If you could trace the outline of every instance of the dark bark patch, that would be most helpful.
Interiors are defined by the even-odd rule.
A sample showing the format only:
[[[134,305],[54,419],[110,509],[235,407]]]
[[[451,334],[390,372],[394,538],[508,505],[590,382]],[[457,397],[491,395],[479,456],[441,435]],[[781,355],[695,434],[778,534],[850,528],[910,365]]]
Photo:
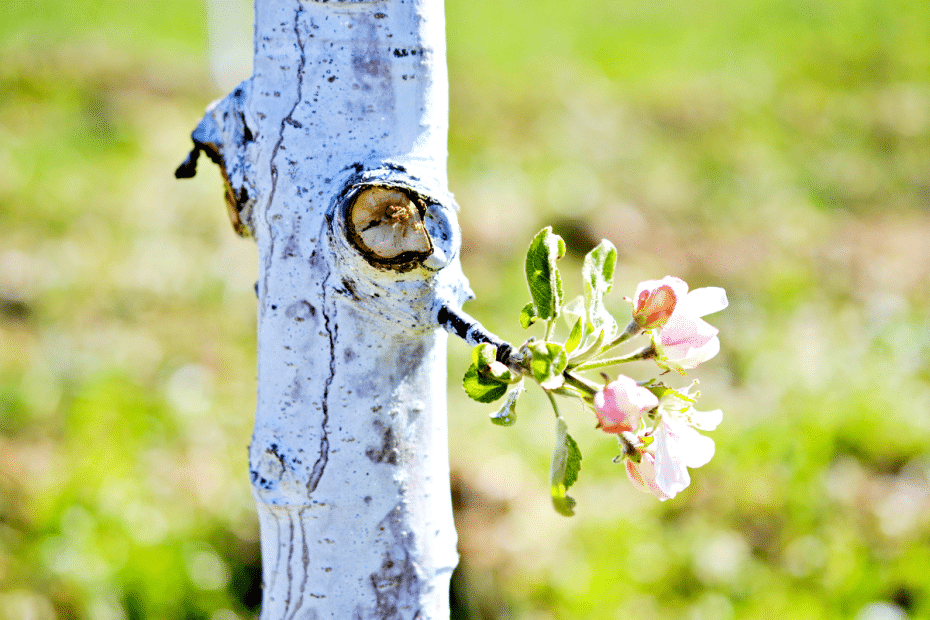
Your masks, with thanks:
[[[402,376],[411,376],[417,373],[423,363],[424,352],[422,343],[418,342],[413,347],[402,347],[397,350],[397,367]]]
[[[363,55],[357,55],[353,57],[353,69],[357,77],[368,76],[379,78],[385,78],[389,77],[389,70],[387,64],[380,58]]]
[[[355,301],[361,301],[361,298],[357,292],[355,288],[355,282],[347,278],[343,278],[342,281],[343,289],[341,292],[350,297]]]
[[[242,125],[243,131],[243,144],[253,141],[254,137],[253,133],[247,124],[245,116],[243,112],[240,112],[240,120]],[[242,91],[239,89],[240,96]]]
[[[393,428],[389,426],[385,428],[380,422],[376,421],[375,426],[382,435],[382,443],[381,448],[371,447],[366,450],[366,455],[373,463],[386,463],[392,465],[397,465],[398,448],[396,438],[394,434]]]
[[[285,316],[297,322],[303,322],[309,320],[315,322],[317,312],[315,307],[305,300],[300,300],[288,306],[285,312]]]
[[[284,248],[282,251],[282,255],[284,259],[295,258],[300,256],[300,248],[298,239],[296,234],[290,236],[287,240]]]
[[[376,602],[375,608],[369,617],[378,620],[402,620],[401,605],[409,609],[409,603],[419,599],[420,586],[414,565],[407,550],[413,543],[411,534],[403,531],[400,512],[403,508],[398,504],[378,526],[390,537],[383,541],[387,544],[380,569],[369,576]],[[421,614],[418,609],[412,618],[416,618]]]

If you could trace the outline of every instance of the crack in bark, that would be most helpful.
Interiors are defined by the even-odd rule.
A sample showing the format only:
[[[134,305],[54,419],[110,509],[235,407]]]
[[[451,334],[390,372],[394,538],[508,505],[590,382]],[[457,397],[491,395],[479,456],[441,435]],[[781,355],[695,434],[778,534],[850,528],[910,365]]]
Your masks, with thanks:
[[[275,529],[276,533],[277,552],[275,556],[275,564],[274,569],[271,573],[270,583],[266,583],[265,580],[267,576],[265,573],[266,568],[263,562],[263,572],[262,576],[263,586],[263,602],[265,597],[264,593],[273,592],[277,582],[277,577],[279,573],[278,567],[281,557],[280,550],[282,545],[280,521],[277,516],[272,513],[272,517],[276,525]],[[263,603],[263,609],[265,606]]]
[[[314,465],[307,483],[308,495],[312,494],[316,488],[322,475],[328,460],[329,445],[327,427],[329,416],[329,393],[336,370],[336,346],[338,335],[338,324],[335,320],[336,306],[333,302],[332,317],[327,306],[327,284],[332,272],[329,268],[321,284],[321,293],[322,297],[321,312],[324,319],[324,331],[328,334],[330,349],[329,374],[325,382],[321,405],[322,415],[320,451],[320,455]]]
[[[292,514],[288,512],[289,530],[289,549],[287,563],[288,588],[285,600],[285,608],[283,612],[283,616],[286,617],[291,601],[291,585],[293,581],[292,568],[292,560],[294,544],[294,522]]]
[[[269,164],[271,180],[271,188],[264,213],[270,236],[269,247],[264,273],[265,285],[264,290],[267,295],[267,281],[268,275],[271,271],[270,266],[273,259],[275,240],[274,227],[267,223],[267,213],[272,204],[276,189],[278,177],[278,170],[275,160],[283,142],[284,138],[285,125],[295,122],[292,116],[302,100],[302,84],[306,60],[305,47],[305,41],[301,40],[299,25],[300,16],[304,9],[299,3],[294,20],[294,31],[300,51],[300,56],[297,69],[297,94],[294,105],[281,122],[279,132],[279,137],[272,150]]]
[[[297,613],[301,608],[304,601],[305,589],[308,581],[309,559],[309,552],[306,540],[306,529],[304,526],[304,515],[307,508],[303,508],[298,511],[298,518],[300,527],[302,542],[302,562],[304,570],[299,592],[300,597],[291,615],[290,620],[295,620]]]

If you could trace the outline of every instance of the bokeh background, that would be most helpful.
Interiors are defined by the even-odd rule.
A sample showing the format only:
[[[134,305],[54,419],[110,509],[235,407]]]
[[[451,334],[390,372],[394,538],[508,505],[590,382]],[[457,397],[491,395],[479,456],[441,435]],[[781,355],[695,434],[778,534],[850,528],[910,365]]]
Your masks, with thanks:
[[[696,286],[724,286],[732,307],[709,319],[721,329],[722,353],[688,377],[701,379],[703,408],[723,408],[715,458],[677,499],[663,504],[631,488],[621,468],[611,462],[617,445],[573,405],[564,411],[584,455],[576,518],[562,518],[551,509],[546,478],[553,434],[551,414],[537,394],[522,402],[515,428],[492,427],[488,407],[467,400],[458,385],[470,353],[460,342],[450,344],[450,416],[454,498],[463,559],[453,589],[456,619],[811,619],[899,620],[930,615],[930,3],[904,0],[590,0],[586,2],[449,0],[447,6],[451,92],[450,179],[462,209],[464,268],[478,297],[466,309],[506,339],[522,340],[517,314],[528,298],[522,279],[522,252],[537,229],[551,223],[571,247],[564,267],[570,290],[578,292],[579,258],[603,236],[617,244],[620,258],[610,307],[620,313],[638,281],[674,273]],[[208,165],[190,182],[172,178],[205,106],[249,68],[249,6],[245,2],[39,0],[3,2],[0,38],[0,620],[248,619],[256,616],[260,592],[258,532],[246,473],[254,400],[255,248],[229,229],[218,171]],[[652,370],[644,364],[628,371],[644,380]]]

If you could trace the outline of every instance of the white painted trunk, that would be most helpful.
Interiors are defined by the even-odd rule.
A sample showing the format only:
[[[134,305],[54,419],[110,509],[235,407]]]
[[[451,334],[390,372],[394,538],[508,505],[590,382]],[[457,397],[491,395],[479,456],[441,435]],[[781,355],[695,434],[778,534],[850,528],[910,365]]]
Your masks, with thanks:
[[[454,204],[446,188],[447,84],[442,0],[385,0],[381,2],[256,0],[254,76],[212,107],[194,133],[196,149],[177,174],[191,175],[200,149],[223,169],[234,226],[253,235],[259,247],[258,402],[250,455],[251,476],[261,527],[264,593],[261,619],[448,619],[449,578],[457,562],[449,485],[446,413],[445,334],[436,322],[441,307],[457,308],[469,293],[458,262],[459,236]],[[387,236],[419,216],[430,239],[430,251],[383,260],[378,252],[361,251],[347,211],[355,196],[373,186],[400,189],[420,212],[387,210]]]

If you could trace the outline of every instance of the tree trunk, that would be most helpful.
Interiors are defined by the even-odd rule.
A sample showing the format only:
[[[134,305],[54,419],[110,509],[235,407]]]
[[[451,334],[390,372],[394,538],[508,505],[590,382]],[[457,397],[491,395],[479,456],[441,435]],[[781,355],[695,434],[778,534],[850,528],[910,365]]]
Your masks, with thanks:
[[[250,455],[250,472],[261,528],[264,591],[261,619],[448,619],[449,578],[457,562],[449,485],[446,410],[445,335],[437,321],[470,295],[458,261],[460,235],[445,173],[448,104],[442,0],[326,1],[256,0],[254,75],[226,98],[213,104],[193,134],[195,148],[177,176],[192,176],[200,150],[206,153],[223,171],[230,214],[237,231],[254,236],[259,248],[258,317],[258,402]]]

